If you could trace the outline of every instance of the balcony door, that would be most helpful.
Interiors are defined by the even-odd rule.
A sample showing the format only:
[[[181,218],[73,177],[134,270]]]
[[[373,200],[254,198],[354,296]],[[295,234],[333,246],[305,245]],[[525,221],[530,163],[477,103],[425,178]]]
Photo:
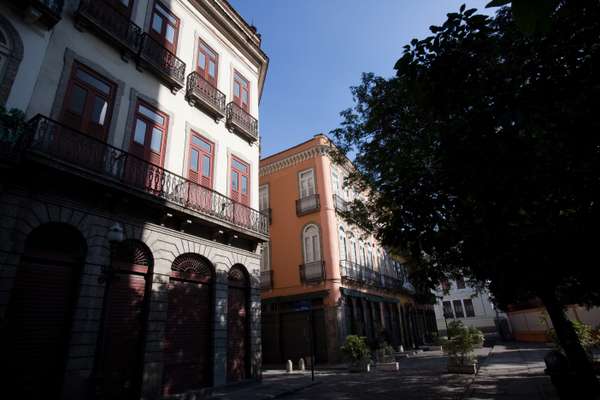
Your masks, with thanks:
[[[231,162],[231,180],[230,197],[234,200],[245,205],[249,205],[250,168],[248,164],[235,157],[232,157]]]
[[[189,145],[190,150],[189,157],[189,167],[188,176],[190,180],[208,188],[212,188],[213,180],[213,170],[214,148],[214,144],[195,132],[192,132]]]
[[[314,195],[315,193],[314,175],[314,171],[315,170],[311,169],[306,171],[301,172],[299,176],[300,192],[300,198],[306,198]]]
[[[320,247],[319,232],[318,228],[314,225],[310,225],[305,228],[303,236],[304,246],[304,256],[305,264],[316,262],[321,260]]]
[[[180,22],[178,17],[177,17],[165,6],[161,3],[157,1],[154,4],[152,15],[150,30],[150,35],[167,49],[174,54],[176,54]]]
[[[112,82],[88,68],[78,63],[74,63],[64,100],[61,121],[68,126],[101,140],[106,141],[112,113],[116,85]]]
[[[143,102],[139,101],[136,107],[134,122],[134,128],[129,152],[146,161],[161,167],[163,166],[166,143],[166,139],[168,131],[168,116],[154,108]]]
[[[233,92],[233,99],[234,103],[238,105],[241,109],[248,113],[249,113],[249,104],[250,88],[249,81],[236,71],[235,71],[234,75]]]
[[[198,50],[197,71],[200,76],[210,83],[213,87],[217,88],[218,64],[218,54],[212,50],[209,46],[204,43],[203,41],[199,40],[198,43]]]

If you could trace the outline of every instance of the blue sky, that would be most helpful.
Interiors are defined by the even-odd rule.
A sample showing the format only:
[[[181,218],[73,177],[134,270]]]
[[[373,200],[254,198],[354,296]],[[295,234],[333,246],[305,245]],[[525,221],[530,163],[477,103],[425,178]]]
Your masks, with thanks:
[[[320,132],[327,133],[338,126],[340,121],[339,112],[353,104],[349,88],[359,83],[362,72],[371,72],[388,77],[393,75],[393,66],[401,54],[403,46],[415,37],[422,38],[430,34],[428,26],[444,23],[446,13],[456,11],[464,1],[458,0],[230,0],[231,4],[249,23],[253,23],[262,35],[262,47],[271,59],[260,108],[261,157],[264,157],[304,141]],[[468,0],[466,5],[490,13],[483,8],[489,0]]]

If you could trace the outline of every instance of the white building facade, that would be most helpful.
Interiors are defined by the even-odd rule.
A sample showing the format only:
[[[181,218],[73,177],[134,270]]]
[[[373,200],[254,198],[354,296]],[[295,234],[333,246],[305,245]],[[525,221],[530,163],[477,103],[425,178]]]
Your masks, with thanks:
[[[0,378],[3,387],[23,398],[87,398],[94,392],[99,398],[157,399],[204,392],[207,388],[260,377],[260,244],[268,240],[268,217],[258,212],[259,131],[258,110],[268,65],[258,33],[224,0],[28,0],[0,2],[0,106],[23,110],[28,124],[19,127],[3,120],[0,126],[0,220],[0,332],[3,354],[13,369]]]
[[[478,328],[484,332],[494,332],[496,329],[495,322],[495,318],[500,315],[505,316],[498,310],[498,316],[494,306],[490,299],[490,295],[488,291],[478,289],[469,285],[463,279],[449,281],[443,285],[448,289],[446,290],[441,286],[435,293],[438,300],[434,307],[438,331],[441,336],[446,336],[447,324],[454,320],[462,321],[465,326]]]

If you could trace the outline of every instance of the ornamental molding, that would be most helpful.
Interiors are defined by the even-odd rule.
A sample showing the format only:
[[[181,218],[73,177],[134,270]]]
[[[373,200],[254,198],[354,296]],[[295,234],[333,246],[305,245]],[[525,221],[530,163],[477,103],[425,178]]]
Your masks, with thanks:
[[[301,163],[307,160],[321,156],[329,156],[331,149],[331,145],[316,145],[298,153],[295,153],[282,159],[260,167],[259,171],[260,177],[269,175],[281,170]]]

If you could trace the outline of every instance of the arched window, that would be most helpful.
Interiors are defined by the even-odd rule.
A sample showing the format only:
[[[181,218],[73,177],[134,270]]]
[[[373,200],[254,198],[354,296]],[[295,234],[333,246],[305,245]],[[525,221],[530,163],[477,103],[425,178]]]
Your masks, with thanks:
[[[349,233],[350,253],[349,258],[352,262],[357,263],[358,261],[357,246],[356,241],[353,234]]]
[[[360,259],[358,263],[363,266],[367,265],[366,264],[366,258],[365,251],[365,247],[363,242],[361,242],[360,245],[360,251],[359,256],[360,254]]]
[[[347,241],[345,232],[343,227],[341,226],[340,225],[339,232],[339,256],[341,261],[347,260],[348,256],[347,251]]]
[[[20,64],[23,57],[23,43],[17,31],[8,20],[2,15],[0,15],[0,105],[4,105],[9,95]]]
[[[313,262],[321,260],[320,243],[319,230],[317,226],[312,224],[305,227],[303,231],[304,260],[306,264],[307,263]]]

